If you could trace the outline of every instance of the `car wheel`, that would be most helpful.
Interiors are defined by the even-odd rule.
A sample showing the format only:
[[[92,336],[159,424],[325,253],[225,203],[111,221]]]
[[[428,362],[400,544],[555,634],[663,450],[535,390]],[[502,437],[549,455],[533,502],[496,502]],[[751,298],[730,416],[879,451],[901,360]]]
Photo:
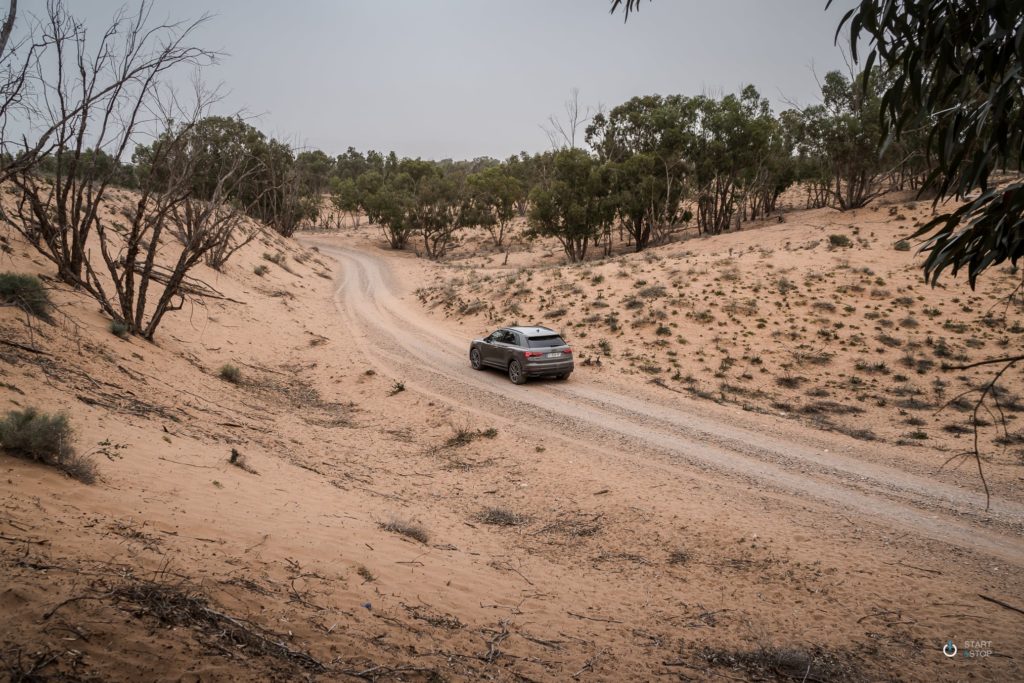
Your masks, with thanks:
[[[519,361],[514,360],[509,364],[508,371],[509,379],[515,384],[520,385],[525,384],[526,380],[525,374]]]
[[[471,350],[470,355],[471,366],[477,370],[483,370],[481,355],[479,350],[475,348]]]

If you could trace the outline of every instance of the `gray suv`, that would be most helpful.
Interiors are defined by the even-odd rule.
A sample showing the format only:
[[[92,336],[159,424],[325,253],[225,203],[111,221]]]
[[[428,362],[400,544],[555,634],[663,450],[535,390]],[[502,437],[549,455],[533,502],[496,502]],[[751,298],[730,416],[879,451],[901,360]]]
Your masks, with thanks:
[[[527,377],[553,377],[559,379],[567,379],[574,369],[572,350],[558,333],[546,327],[517,327],[501,328],[484,338],[472,340],[469,354],[472,367],[478,371],[490,366],[506,372],[514,384],[525,384]]]

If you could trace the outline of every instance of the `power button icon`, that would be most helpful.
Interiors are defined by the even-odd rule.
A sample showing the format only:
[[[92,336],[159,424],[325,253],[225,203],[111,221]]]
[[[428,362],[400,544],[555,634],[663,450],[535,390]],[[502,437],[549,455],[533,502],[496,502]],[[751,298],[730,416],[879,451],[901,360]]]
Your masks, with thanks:
[[[957,646],[949,639],[942,649],[943,654],[947,657],[952,658],[957,654]]]

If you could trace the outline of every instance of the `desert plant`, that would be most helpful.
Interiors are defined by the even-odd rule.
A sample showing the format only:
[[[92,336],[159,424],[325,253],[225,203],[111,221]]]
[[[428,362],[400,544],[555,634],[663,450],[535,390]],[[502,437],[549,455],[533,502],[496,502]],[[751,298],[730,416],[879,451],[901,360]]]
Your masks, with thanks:
[[[116,336],[123,339],[127,337],[130,332],[128,327],[123,320],[115,319],[110,320],[109,327],[109,331]]]
[[[829,237],[829,245],[834,248],[846,248],[852,246],[852,242],[847,236],[839,234],[831,234]]]
[[[528,521],[527,517],[502,507],[489,507],[477,514],[476,519],[481,523],[498,526],[520,526]]]
[[[38,277],[31,275],[5,272],[0,274],[0,301],[17,307],[37,317],[48,320],[52,304],[47,293]]]
[[[251,465],[248,464],[246,456],[233,447],[230,452],[229,463],[251,474],[259,474]]]
[[[286,262],[286,257],[284,253],[280,251],[276,252],[277,253],[264,252],[262,256],[263,259],[270,262],[283,267]]]
[[[496,438],[498,431],[492,427],[482,430],[472,430],[466,427],[454,428],[454,434],[445,442],[445,446],[450,447],[458,447],[467,445],[476,439],[481,437],[491,439]]]
[[[911,247],[910,243],[906,240],[898,240],[894,245],[894,249],[897,251],[909,251]]]
[[[62,414],[47,415],[30,406],[22,411],[10,411],[0,423],[0,445],[14,455],[56,467],[71,477],[88,484],[93,483],[97,477],[96,467],[92,460],[76,453],[72,444],[73,433],[66,415]]]
[[[379,527],[384,530],[411,538],[424,544],[428,542],[429,536],[424,528],[414,523],[408,521],[397,519],[393,519],[385,523],[379,523]]]
[[[253,271],[255,275],[261,277],[265,276],[269,269],[265,264],[259,264],[255,266]]]
[[[232,364],[223,364],[219,370],[219,374],[220,378],[234,384],[242,384],[242,371],[236,366]]]

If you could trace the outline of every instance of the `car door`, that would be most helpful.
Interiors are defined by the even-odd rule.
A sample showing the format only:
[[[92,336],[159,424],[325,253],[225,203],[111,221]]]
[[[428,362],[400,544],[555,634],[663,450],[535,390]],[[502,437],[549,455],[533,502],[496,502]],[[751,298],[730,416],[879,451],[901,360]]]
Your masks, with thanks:
[[[494,364],[503,369],[507,367],[512,357],[515,347],[515,338],[514,333],[508,330],[499,330],[496,334],[494,346]]]
[[[495,356],[496,352],[495,347],[496,338],[500,331],[496,331],[482,339],[478,347],[480,351],[482,364],[487,365],[496,365]]]

